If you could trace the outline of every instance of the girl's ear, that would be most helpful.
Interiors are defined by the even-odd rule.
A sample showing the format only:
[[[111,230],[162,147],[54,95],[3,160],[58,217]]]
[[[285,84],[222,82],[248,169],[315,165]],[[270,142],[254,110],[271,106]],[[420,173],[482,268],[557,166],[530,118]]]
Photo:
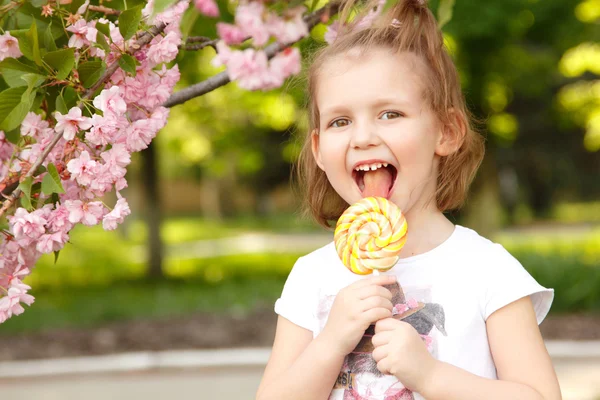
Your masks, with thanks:
[[[316,163],[321,170],[325,170],[323,165],[319,147],[320,143],[319,142],[319,133],[318,129],[314,128],[311,132],[311,145],[313,156],[315,160]]]
[[[441,127],[437,142],[436,144],[435,153],[440,156],[448,156],[458,151],[463,142],[467,132],[467,123],[464,114],[454,109],[449,109],[449,123]]]

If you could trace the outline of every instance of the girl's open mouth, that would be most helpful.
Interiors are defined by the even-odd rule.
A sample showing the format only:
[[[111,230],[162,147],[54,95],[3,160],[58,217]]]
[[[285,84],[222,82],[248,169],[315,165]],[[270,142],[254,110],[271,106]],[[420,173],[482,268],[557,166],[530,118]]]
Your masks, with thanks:
[[[398,171],[392,164],[382,163],[372,163],[359,166],[354,169],[352,175],[363,198],[372,196],[381,197],[388,199],[396,181]]]

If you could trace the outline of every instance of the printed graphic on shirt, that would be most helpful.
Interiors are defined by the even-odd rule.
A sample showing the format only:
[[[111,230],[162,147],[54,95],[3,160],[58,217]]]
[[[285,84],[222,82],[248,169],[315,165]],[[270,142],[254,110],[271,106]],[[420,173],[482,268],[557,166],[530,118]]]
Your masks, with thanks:
[[[353,351],[347,356],[329,399],[358,400],[372,400],[376,399],[393,400],[415,400],[419,398],[404,386],[393,376],[382,374],[377,368],[377,362],[372,358],[373,347],[371,339],[374,334],[375,326],[371,325],[365,332],[364,336]],[[437,352],[436,345],[432,335],[435,330],[446,337],[445,324],[445,314],[442,306],[431,302],[431,292],[429,288],[403,288],[398,284],[386,286],[392,293],[393,313],[393,318],[406,322],[413,326],[421,336],[426,344],[429,351],[435,357]],[[319,311],[319,318],[323,328],[333,301],[334,295],[320,303]]]

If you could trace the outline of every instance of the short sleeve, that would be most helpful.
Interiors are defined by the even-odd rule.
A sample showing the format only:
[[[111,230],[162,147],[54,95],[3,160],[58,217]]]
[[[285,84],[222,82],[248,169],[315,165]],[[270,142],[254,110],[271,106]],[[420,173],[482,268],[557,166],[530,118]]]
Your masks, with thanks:
[[[538,325],[542,322],[548,313],[550,309],[554,296],[554,290],[542,286],[530,275],[516,258],[515,258],[499,244],[495,244],[496,250],[490,259],[490,265],[485,269],[487,276],[485,280],[487,283],[484,294],[482,306],[482,311],[485,321],[493,313],[499,309],[509,304],[526,296],[530,296],[536,316]]]
[[[297,325],[311,331],[315,331],[316,311],[316,305],[317,297],[315,279],[310,269],[310,265],[307,261],[305,257],[300,257],[296,262],[291,271],[286,281],[280,298],[276,301],[274,309],[277,314],[287,319]]]

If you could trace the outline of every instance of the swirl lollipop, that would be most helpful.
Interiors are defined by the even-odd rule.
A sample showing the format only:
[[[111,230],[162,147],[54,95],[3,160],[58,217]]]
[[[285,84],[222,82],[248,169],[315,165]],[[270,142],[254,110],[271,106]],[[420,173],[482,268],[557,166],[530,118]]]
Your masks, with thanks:
[[[406,241],[407,227],[406,219],[399,208],[393,203],[382,197],[365,197],[347,209],[338,220],[334,235],[334,239],[336,250],[344,265],[352,272],[361,275],[367,275],[379,271],[386,271],[392,268],[398,260],[400,252]]]

